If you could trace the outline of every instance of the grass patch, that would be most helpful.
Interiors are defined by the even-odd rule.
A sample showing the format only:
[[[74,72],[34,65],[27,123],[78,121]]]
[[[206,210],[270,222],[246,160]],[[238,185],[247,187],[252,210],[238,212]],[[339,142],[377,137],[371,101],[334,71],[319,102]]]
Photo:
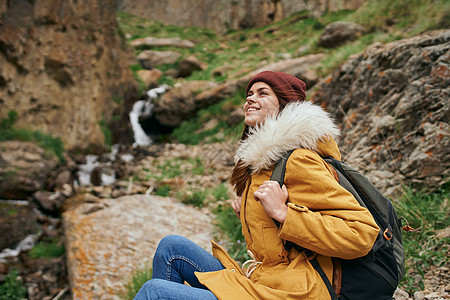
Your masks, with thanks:
[[[226,201],[230,199],[229,190],[225,184],[221,183],[212,190],[211,193],[218,205],[212,210],[216,217],[216,226],[218,231],[216,238],[224,243],[225,248],[232,258],[241,263],[248,259],[247,249],[245,239],[242,233],[242,226],[240,220],[236,215],[229,202]]]
[[[189,145],[196,145],[203,141],[208,140],[207,142],[219,142],[224,140],[216,135],[225,129],[227,124],[221,123],[217,124],[215,127],[206,130],[202,130],[204,124],[194,119],[192,120],[185,121],[173,131],[172,135],[178,142]]]
[[[0,141],[13,140],[25,141],[29,141],[34,142],[44,149],[47,155],[54,156],[58,158],[62,163],[64,160],[64,145],[62,141],[59,137],[54,137],[50,135],[43,133],[39,131],[33,131],[26,129],[21,128],[17,128],[14,126],[18,115],[16,111],[12,110],[8,112],[8,117],[0,122]]]
[[[412,227],[416,227],[423,226],[419,232],[403,232],[402,237],[406,255],[406,268],[405,275],[400,285],[404,289],[411,295],[416,291],[425,289],[423,279],[426,271],[431,267],[439,267],[449,263],[448,253],[450,242],[450,238],[440,237],[436,235],[437,231],[446,228],[450,225],[450,216],[448,208],[448,202],[450,194],[450,189],[448,184],[445,188],[433,193],[428,193],[424,190],[420,191],[415,191],[410,188],[405,188],[404,194],[395,204],[398,215],[406,218]]]
[[[204,172],[204,167],[201,159],[197,157],[198,158],[179,158],[171,160],[166,160],[156,167],[162,172],[155,178],[159,180],[166,179],[170,179],[174,178],[183,174],[202,175]]]
[[[14,269],[7,274],[4,278],[4,282],[0,286],[0,300],[20,300],[26,298],[27,291],[23,284],[23,281],[18,277],[18,273],[16,269]]]
[[[170,190],[170,186],[168,185],[164,185],[160,186],[155,192],[155,196],[156,195],[160,196],[165,197],[169,196]]]
[[[205,201],[208,195],[209,195],[209,191],[205,189],[197,188],[193,188],[188,190],[181,193],[178,197],[182,203],[192,205],[201,208],[205,206]]]
[[[223,183],[221,183],[214,188],[211,193],[217,202],[222,201],[224,201],[230,199],[229,191],[228,190],[227,186]]]
[[[148,267],[143,267],[136,269],[132,274],[131,278],[128,282],[124,284],[124,288],[123,292],[119,295],[121,299],[127,300],[132,299],[133,299],[142,286],[149,280],[152,278],[152,269]]]
[[[62,256],[65,252],[65,248],[63,244],[59,241],[55,239],[48,241],[42,241],[36,244],[29,252],[30,257],[33,258],[42,258],[49,259],[56,258]]]
[[[232,258],[241,263],[250,258],[247,253],[247,249],[244,236],[242,234],[242,225],[239,219],[236,215],[234,211],[231,207],[229,203],[218,206],[214,211],[217,221],[217,226],[223,236],[218,239],[225,242],[225,247]]]

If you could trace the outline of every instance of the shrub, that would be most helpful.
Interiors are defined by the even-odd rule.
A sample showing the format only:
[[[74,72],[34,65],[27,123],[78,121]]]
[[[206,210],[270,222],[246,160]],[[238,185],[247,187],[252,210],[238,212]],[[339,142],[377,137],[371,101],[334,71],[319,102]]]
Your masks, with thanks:
[[[188,204],[201,208],[204,206],[206,198],[209,194],[207,190],[199,189],[193,189],[185,192],[181,194],[179,198],[180,198],[181,202],[185,204]]]
[[[4,278],[4,282],[0,286],[0,300],[18,300],[25,299],[27,291],[23,284],[22,280],[18,276],[18,272],[14,269],[7,274]]]

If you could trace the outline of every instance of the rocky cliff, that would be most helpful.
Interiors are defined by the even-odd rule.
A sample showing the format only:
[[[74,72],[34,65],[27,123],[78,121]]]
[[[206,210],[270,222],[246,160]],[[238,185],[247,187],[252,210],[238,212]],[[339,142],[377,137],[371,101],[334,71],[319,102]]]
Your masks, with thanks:
[[[450,30],[442,30],[403,40],[386,44],[377,43],[366,49],[363,53],[353,56],[327,78],[312,99],[325,106],[341,125],[342,133],[339,145],[343,155],[343,159],[360,168],[387,195],[397,194],[403,184],[433,189],[439,187],[448,179],[450,167],[450,129],[449,125],[450,109],[449,95],[450,77],[449,65],[450,57]]]
[[[209,28],[221,33],[231,30],[250,28],[263,26],[275,21],[278,21],[297,12],[305,10],[311,11],[314,14],[320,14],[326,11],[335,11],[345,9],[355,10],[365,2],[364,0],[316,0],[312,1],[304,0],[242,0],[238,1],[224,0],[205,0],[195,1],[194,5],[192,1],[178,0],[147,0],[143,1],[121,0],[116,0],[117,8],[138,16],[158,21],[167,24],[171,24],[179,26],[196,26]]]
[[[18,112],[18,121],[16,125],[61,137],[67,150],[100,149],[104,147],[104,136],[99,123],[108,124],[114,115],[124,115],[123,108],[127,101],[135,97],[136,85],[129,68],[130,58],[127,46],[118,29],[113,1],[70,1],[56,0],[18,1],[0,1],[0,119],[5,118],[10,109]]]

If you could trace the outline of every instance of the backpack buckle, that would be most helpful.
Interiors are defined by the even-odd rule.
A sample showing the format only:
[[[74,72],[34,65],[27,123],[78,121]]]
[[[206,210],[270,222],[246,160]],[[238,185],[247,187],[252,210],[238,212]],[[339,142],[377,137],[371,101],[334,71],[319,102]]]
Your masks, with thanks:
[[[314,259],[315,259],[315,258],[317,255],[318,254],[310,250],[305,250],[307,251],[304,251],[306,259],[310,261]]]
[[[393,235],[390,229],[388,228],[387,227],[383,233],[384,238],[389,241],[390,240],[393,238]]]

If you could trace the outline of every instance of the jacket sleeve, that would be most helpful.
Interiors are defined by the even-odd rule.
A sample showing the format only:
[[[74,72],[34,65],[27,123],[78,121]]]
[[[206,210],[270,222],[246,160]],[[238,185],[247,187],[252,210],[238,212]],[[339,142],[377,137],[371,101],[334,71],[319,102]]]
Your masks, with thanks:
[[[326,163],[322,160],[318,154],[309,150],[299,149],[293,152],[287,163],[286,170],[285,183],[289,193],[288,213],[278,235],[281,239],[291,241],[305,248],[322,255],[351,259],[363,256],[369,252],[378,234],[379,229],[369,211],[358,203],[354,197],[337,182]]]

